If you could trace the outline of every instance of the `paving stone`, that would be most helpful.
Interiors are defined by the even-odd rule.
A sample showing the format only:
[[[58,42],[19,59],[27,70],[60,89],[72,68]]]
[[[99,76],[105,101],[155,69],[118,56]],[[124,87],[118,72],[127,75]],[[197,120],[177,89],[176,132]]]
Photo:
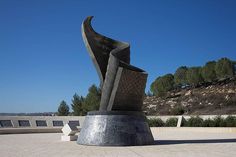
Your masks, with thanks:
[[[21,134],[14,134],[0,135],[0,147],[1,157],[30,157],[34,156],[41,157],[48,157],[46,156],[55,157],[106,157],[173,157],[232,157],[236,156],[236,133],[212,132],[207,132],[187,131],[181,128],[179,129],[169,129],[163,128],[153,132],[154,137],[156,141],[155,145],[143,146],[121,147],[108,147],[88,146],[78,145],[76,141],[66,142],[62,142],[60,139],[62,133]]]

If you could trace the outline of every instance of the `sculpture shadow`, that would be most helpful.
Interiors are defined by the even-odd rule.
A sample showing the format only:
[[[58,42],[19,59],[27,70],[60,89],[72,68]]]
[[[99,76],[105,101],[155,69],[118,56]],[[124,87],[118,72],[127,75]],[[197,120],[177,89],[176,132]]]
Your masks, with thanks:
[[[221,143],[233,143],[235,142],[236,144],[236,139],[200,139],[196,140],[156,140],[154,141],[154,145],[169,145],[184,144],[206,144]]]

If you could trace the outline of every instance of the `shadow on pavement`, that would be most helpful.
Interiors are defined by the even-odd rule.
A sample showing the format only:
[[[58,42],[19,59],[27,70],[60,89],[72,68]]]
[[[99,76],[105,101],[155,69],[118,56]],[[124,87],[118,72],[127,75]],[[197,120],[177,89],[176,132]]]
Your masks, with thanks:
[[[197,140],[155,140],[154,145],[167,145],[182,144],[202,144],[206,143],[204,144],[217,143],[236,143],[236,139],[199,139]]]

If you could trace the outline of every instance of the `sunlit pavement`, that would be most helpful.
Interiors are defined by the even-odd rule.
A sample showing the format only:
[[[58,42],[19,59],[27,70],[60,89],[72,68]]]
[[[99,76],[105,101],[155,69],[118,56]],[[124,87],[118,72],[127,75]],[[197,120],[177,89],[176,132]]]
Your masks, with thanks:
[[[229,133],[223,132],[219,133],[209,132],[200,132],[185,130],[165,129],[153,132],[155,140],[156,140],[155,145],[143,146],[121,147],[108,147],[86,146],[78,145],[75,141],[69,142],[64,142],[60,141],[62,133],[27,134],[16,134],[0,135],[0,156],[3,157],[122,157],[166,157],[186,157],[231,157],[236,156],[236,133]]]

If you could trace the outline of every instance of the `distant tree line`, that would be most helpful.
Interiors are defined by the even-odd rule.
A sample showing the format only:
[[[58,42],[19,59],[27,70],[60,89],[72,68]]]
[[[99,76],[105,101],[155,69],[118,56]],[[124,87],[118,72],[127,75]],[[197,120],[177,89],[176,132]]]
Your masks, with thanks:
[[[200,84],[212,82],[232,77],[235,75],[235,68],[236,62],[231,60],[227,58],[222,58],[217,61],[210,61],[206,63],[203,67],[190,67],[182,66],[177,69],[174,74],[167,74],[163,76],[158,77],[151,85],[150,89],[152,93],[148,92],[147,95],[165,96],[167,92],[175,89],[182,88],[189,86],[195,87]],[[99,106],[101,97],[101,89],[96,86],[97,85],[92,85],[88,90],[86,97],[81,96],[76,93],[73,96],[71,103],[72,112],[70,112],[70,107],[64,100],[59,104],[57,115],[62,116],[72,115],[75,116],[81,116],[86,115],[87,111],[98,110]]]
[[[72,111],[70,114],[70,108],[64,100],[62,101],[61,102],[58,108],[57,116],[66,116],[70,115],[77,116],[81,116],[86,115],[86,114],[88,111],[97,110],[99,109],[99,107],[101,96],[101,90],[96,85],[92,85],[88,90],[88,93],[86,97],[80,96],[76,93],[73,96],[71,104]]]
[[[177,69],[174,74],[167,74],[163,76],[158,77],[151,85],[150,89],[153,94],[159,96],[165,96],[168,91],[179,88],[183,88],[187,86],[190,86],[195,87],[201,84],[214,82],[217,81],[224,79],[233,77],[235,74],[235,68],[236,62],[231,60],[227,58],[221,58],[220,60],[216,61],[210,61],[206,63],[203,67],[190,67],[182,66]]]

